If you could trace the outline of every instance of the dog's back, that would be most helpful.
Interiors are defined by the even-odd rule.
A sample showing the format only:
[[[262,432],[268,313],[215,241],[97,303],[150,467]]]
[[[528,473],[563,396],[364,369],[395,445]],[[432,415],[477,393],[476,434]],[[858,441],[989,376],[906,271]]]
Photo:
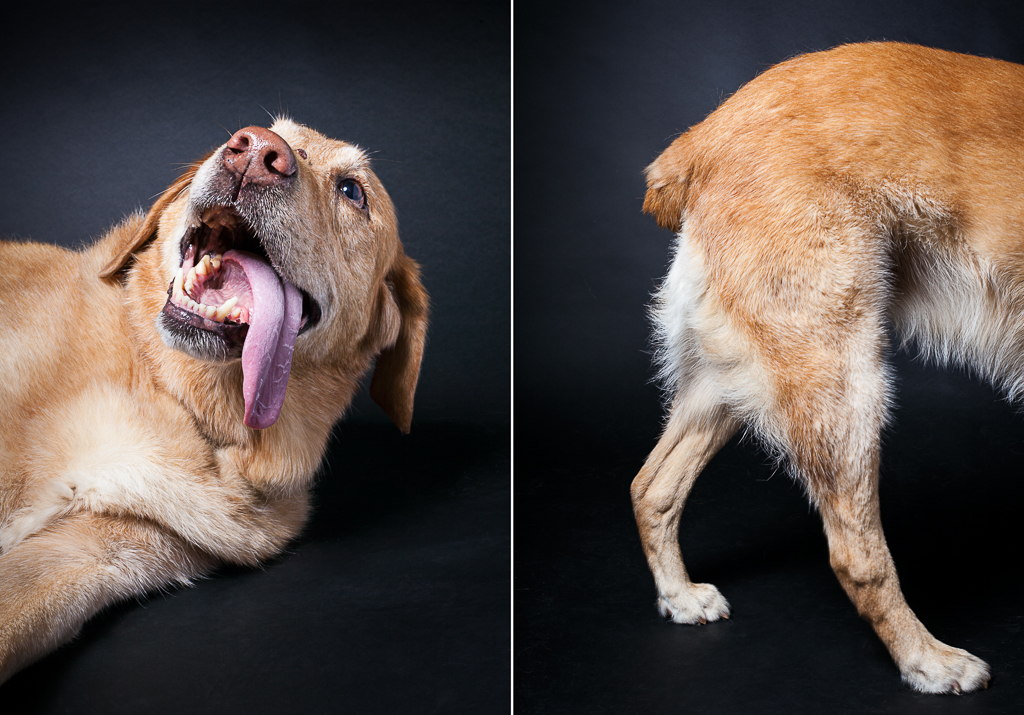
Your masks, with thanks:
[[[665,283],[657,301],[663,374],[671,391],[685,373],[693,334],[678,335],[678,314],[696,312],[672,304],[693,295],[694,287],[678,288],[680,281],[705,286],[727,303],[729,315],[749,315],[784,328],[787,341],[812,338],[801,327],[815,325],[815,340],[842,334],[860,315],[879,312],[936,359],[964,361],[1017,396],[1024,388],[1024,368],[1018,364],[1024,343],[1020,256],[1024,247],[1024,154],[1024,68],[1013,64],[893,43],[844,46],[828,52],[803,56],[773,68],[742,88],[704,121],[677,139],[647,170],[649,187],[644,207],[663,226],[687,235],[681,261],[691,268]],[[708,354],[717,355],[714,323],[708,329]],[[715,268],[711,276],[704,274],[704,262]]]

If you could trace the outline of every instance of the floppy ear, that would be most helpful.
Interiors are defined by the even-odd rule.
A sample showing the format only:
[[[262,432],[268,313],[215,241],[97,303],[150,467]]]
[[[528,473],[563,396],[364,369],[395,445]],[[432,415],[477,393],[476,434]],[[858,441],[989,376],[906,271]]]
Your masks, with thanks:
[[[370,396],[385,412],[394,424],[404,433],[410,432],[414,397],[425,341],[429,304],[428,296],[420,281],[419,265],[401,251],[386,278],[386,285],[381,289],[390,292],[397,303],[400,322],[396,341],[378,355],[370,386]],[[380,303],[380,310],[387,312],[388,306],[387,301]],[[386,322],[389,316],[382,316],[381,320]]]
[[[162,213],[189,185],[198,169],[208,156],[191,165],[157,200],[147,214],[141,226],[120,248],[118,252],[99,273],[100,278],[109,278],[119,272],[125,265],[130,257],[151,239],[155,236]]]

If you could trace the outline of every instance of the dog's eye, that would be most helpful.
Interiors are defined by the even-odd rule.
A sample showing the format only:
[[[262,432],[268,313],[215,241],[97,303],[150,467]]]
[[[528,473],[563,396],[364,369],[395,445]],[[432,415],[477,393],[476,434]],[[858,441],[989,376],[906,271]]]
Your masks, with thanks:
[[[364,208],[365,204],[365,195],[362,187],[357,180],[349,178],[339,181],[339,190],[351,201],[359,208]]]

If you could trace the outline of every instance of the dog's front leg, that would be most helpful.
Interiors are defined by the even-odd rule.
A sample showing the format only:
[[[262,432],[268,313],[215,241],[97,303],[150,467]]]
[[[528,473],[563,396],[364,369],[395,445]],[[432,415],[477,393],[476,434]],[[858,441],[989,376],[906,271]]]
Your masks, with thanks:
[[[831,494],[822,497],[819,502],[829,544],[831,564],[841,584],[862,617],[868,620],[891,653],[905,681],[916,690],[928,693],[961,693],[988,686],[989,668],[983,661],[964,650],[948,646],[933,637],[908,606],[901,591],[894,564],[884,538],[880,521],[877,468],[869,476],[855,483],[838,483]]]
[[[0,682],[74,637],[87,619],[109,604],[175,583],[187,583],[213,566],[209,558],[148,522],[86,514],[79,514],[62,519],[26,539],[0,557]]]
[[[189,473],[144,462],[134,464],[127,458],[123,464],[103,464],[87,469],[66,470],[48,479],[41,479],[23,497],[24,503],[0,530],[0,546],[5,553],[17,548],[22,541],[62,516],[79,513],[104,514],[129,518],[144,518],[208,552],[223,562],[253,565],[278,553],[304,524],[309,505],[308,493],[298,489],[280,494],[268,494],[257,489],[238,471],[228,467],[215,474],[201,472]]]

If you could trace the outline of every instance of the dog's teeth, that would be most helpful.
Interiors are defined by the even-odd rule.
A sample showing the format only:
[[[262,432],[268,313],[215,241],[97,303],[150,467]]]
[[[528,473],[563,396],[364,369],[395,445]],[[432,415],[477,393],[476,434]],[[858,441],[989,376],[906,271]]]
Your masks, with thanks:
[[[197,274],[195,266],[190,268],[190,269],[186,279],[186,285],[191,284],[195,284],[197,281]]]
[[[223,322],[228,315],[231,314],[233,309],[238,301],[238,296],[231,298],[221,305],[216,311],[216,318],[219,322]]]
[[[209,256],[207,253],[195,268],[195,274],[205,277],[208,273],[209,269]]]
[[[220,254],[215,254],[211,260],[212,265],[215,270],[219,270],[221,265],[222,258]]]
[[[236,306],[230,313],[230,318],[237,320],[241,317],[242,313],[242,308]]]
[[[199,305],[196,301],[189,299],[188,302],[188,308],[194,312],[198,312],[198,309]]]
[[[182,294],[184,289],[183,280],[183,271],[180,266],[175,275],[173,286],[173,295],[178,296]]]
[[[205,306],[206,317],[212,319],[217,315],[217,306]]]

